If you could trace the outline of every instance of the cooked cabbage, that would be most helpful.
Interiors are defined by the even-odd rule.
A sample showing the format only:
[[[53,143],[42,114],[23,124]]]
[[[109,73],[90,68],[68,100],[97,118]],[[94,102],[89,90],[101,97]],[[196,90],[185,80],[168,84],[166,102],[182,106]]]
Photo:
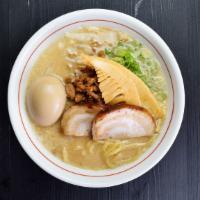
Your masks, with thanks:
[[[145,47],[139,42],[135,40],[134,40],[130,42],[119,42],[118,45],[111,49],[105,49],[105,53],[107,57],[121,64],[133,72],[140,78],[141,78],[154,94],[159,101],[161,102],[165,101],[167,96],[166,91],[166,84],[162,75],[162,74],[159,63],[153,55],[151,51]]]

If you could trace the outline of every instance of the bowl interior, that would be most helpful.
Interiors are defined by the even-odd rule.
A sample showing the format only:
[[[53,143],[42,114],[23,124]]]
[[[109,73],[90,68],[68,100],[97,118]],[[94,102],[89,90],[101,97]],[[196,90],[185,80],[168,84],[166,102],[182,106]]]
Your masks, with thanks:
[[[177,75],[173,75],[178,66],[173,56],[168,48],[158,35],[145,25],[137,20],[133,18],[123,14],[111,11],[99,10],[92,10],[88,11],[80,11],[65,15],[51,22],[45,26],[31,38],[22,50],[18,57],[14,66],[10,81],[8,98],[9,96],[9,110],[12,123],[18,139],[29,156],[41,167],[54,176],[64,181],[79,185],[93,187],[104,187],[119,184],[135,178],[147,171],[161,159],[167,151],[173,142],[177,134],[179,123],[175,124],[175,119],[177,120],[176,112],[180,111],[185,106],[180,107],[176,106],[181,100],[181,94],[174,94],[180,86],[179,85]],[[54,41],[66,32],[77,28],[81,26],[92,26],[107,26],[127,33],[140,41],[152,51],[160,62],[163,73],[167,82],[168,90],[168,101],[166,118],[157,140],[138,160],[132,163],[124,165],[114,169],[96,171],[81,169],[65,163],[58,159],[45,149],[39,140],[35,132],[30,125],[25,106],[25,100],[26,84],[33,65],[45,48],[46,48]],[[180,115],[178,120],[181,121]],[[174,132],[170,130],[175,130]]]

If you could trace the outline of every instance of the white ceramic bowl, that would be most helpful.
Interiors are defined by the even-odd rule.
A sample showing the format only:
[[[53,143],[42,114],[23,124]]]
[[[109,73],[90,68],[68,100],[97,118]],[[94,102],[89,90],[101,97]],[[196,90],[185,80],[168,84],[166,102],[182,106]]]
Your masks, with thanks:
[[[11,122],[16,135],[21,145],[32,160],[48,173],[59,179],[72,184],[88,187],[107,187],[121,184],[134,179],[140,176],[149,170],[160,161],[170,148],[178,133],[182,120],[184,111],[185,97],[182,77],[177,63],[171,51],[164,41],[149,27],[140,21],[130,16],[114,11],[99,9],[91,9],[87,10],[76,11],[57,18],[44,26],[32,36],[22,49],[15,62],[10,78],[8,93],[8,105]],[[38,139],[37,135],[31,127],[29,121],[25,108],[25,92],[27,79],[34,62],[45,48],[57,38],[62,35],[67,31],[84,25],[107,26],[126,32],[142,42],[152,50],[160,62],[167,81],[169,97],[168,103],[167,116],[158,139],[153,146],[136,161],[132,163],[124,165],[115,169],[96,171],[81,169],[68,164],[63,163],[44,148]]]

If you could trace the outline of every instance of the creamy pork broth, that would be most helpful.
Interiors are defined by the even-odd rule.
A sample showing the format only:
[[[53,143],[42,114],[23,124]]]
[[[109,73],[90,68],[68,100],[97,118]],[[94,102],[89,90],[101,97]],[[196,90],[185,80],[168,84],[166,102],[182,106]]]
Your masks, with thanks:
[[[145,152],[152,144],[156,139],[159,133],[160,128],[165,117],[166,107],[166,86],[165,81],[162,75],[158,61],[154,58],[153,54],[140,43],[125,34],[112,29],[100,27],[84,27],[71,32],[67,33],[52,44],[42,53],[34,65],[31,72],[27,86],[27,91],[28,91],[32,82],[37,78],[44,75],[50,75],[56,77],[64,83],[65,79],[72,78],[77,74],[80,73],[78,69],[83,66],[79,55],[82,53],[89,55],[105,56],[121,63],[123,62],[118,55],[118,48],[121,49],[121,43],[126,43],[126,46],[122,46],[122,49],[132,48],[136,60],[142,68],[141,77],[151,90],[156,97],[164,113],[163,117],[155,122],[157,125],[155,134],[151,136],[120,140],[111,139],[95,141],[90,137],[81,137],[65,136],[62,132],[60,125],[60,118],[54,125],[47,127],[43,127],[32,122],[33,127],[35,130],[44,146],[53,154],[65,162],[82,168],[98,170],[116,167],[135,160]],[[67,100],[66,109],[74,102]]]

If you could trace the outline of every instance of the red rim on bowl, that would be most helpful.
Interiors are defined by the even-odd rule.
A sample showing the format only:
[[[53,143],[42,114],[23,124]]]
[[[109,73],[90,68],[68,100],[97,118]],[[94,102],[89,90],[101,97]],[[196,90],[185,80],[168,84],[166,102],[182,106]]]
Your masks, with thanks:
[[[66,25],[59,28],[51,33],[40,42],[30,55],[26,63],[20,76],[19,86],[18,97],[18,109],[22,125],[27,136],[35,149],[47,160],[52,164],[57,167],[63,170],[71,173],[74,174],[82,176],[95,177],[102,177],[111,176],[125,172],[134,168],[139,165],[152,155],[162,143],[166,135],[171,124],[172,119],[174,111],[174,89],[172,80],[170,72],[164,59],[155,46],[143,35],[137,31],[130,27],[121,23],[115,22],[116,21],[97,19],[89,19],[91,20],[87,20],[77,21],[73,23],[67,24]],[[57,32],[65,28],[75,24],[87,22],[91,22],[98,22],[102,21],[116,24],[124,27],[130,30],[135,32],[145,39],[145,40],[149,42],[158,54],[162,59],[163,63],[164,63],[169,75],[171,83],[172,89],[172,110],[169,123],[165,133],[164,134],[160,141],[154,148],[144,159],[137,163],[127,169],[114,173],[107,174],[103,175],[91,175],[79,173],[72,171],[69,170],[61,166],[60,166],[43,154],[35,144],[31,138],[25,126],[21,112],[20,103],[21,88],[21,84],[24,72],[27,66],[29,61],[33,55],[41,45],[44,42],[50,37]]]

